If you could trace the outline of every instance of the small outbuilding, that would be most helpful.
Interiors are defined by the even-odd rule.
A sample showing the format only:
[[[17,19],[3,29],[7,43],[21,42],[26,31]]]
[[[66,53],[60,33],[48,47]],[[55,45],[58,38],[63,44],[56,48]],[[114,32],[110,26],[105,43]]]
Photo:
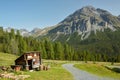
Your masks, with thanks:
[[[34,70],[34,69],[37,69],[38,70],[40,68],[40,66],[42,63],[41,63],[41,55],[40,52],[35,52],[35,51],[34,52],[27,52],[27,53],[25,53],[15,60],[15,65],[10,67],[14,67],[14,69]],[[17,68],[16,68],[17,67]],[[19,67],[19,68],[18,68]]]

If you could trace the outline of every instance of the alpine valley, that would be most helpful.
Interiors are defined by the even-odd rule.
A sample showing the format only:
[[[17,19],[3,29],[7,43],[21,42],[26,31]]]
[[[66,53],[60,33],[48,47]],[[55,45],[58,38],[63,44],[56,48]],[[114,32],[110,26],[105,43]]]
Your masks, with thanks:
[[[111,54],[120,54],[120,18],[119,16],[115,16],[113,15],[109,12],[105,10],[97,8],[97,9],[91,6],[86,6],[76,11],[72,14],[70,15],[62,21],[56,25],[50,30],[49,30],[45,36],[45,37],[49,37],[51,41],[61,41],[63,43],[67,43],[73,46],[77,51],[82,52],[86,50],[92,53]],[[41,36],[37,37],[40,38]]]
[[[63,43],[67,43],[74,47],[76,51],[82,53],[85,51],[86,51],[90,53],[102,54],[111,55],[115,55],[120,54],[120,16],[115,16],[113,15],[109,12],[105,10],[98,8],[97,9],[92,6],[86,6],[76,11],[72,14],[67,17],[62,21],[54,26],[49,27],[44,29],[37,29],[37,28],[30,32],[24,33],[32,36],[39,39],[47,37],[48,38],[52,41],[54,42],[59,41]],[[25,35],[23,34],[23,36],[27,36]]]

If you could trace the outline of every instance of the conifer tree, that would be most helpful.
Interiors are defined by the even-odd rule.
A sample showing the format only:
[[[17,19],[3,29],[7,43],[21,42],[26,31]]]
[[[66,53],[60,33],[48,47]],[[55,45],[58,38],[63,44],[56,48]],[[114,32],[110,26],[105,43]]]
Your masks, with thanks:
[[[60,42],[56,42],[55,45],[54,49],[55,51],[55,59],[59,59],[63,60],[64,58],[64,54],[63,50],[64,50]]]
[[[66,61],[67,60],[69,59],[68,53],[69,55],[69,48],[68,44],[65,43],[64,48],[64,53],[65,57],[64,55]]]

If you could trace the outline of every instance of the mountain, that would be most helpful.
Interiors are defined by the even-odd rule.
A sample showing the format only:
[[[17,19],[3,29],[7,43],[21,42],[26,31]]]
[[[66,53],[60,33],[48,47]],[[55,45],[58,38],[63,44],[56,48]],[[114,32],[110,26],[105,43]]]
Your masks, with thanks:
[[[4,29],[4,31],[11,32],[12,29],[14,29],[14,30],[16,34],[17,30],[19,30],[20,34],[25,37],[32,36],[34,37],[43,36],[49,33],[47,32],[55,27],[56,26],[51,26],[53,27],[49,27],[41,29],[39,28],[35,28],[31,31],[25,30],[27,29],[15,29],[10,27]]]
[[[53,25],[52,27],[48,27],[41,29],[37,28],[33,29],[30,33],[31,33],[31,36],[35,37],[44,36],[48,34],[48,30],[49,31],[55,27]]]
[[[32,36],[37,37],[46,36],[46,35],[50,37],[52,41],[60,40],[59,39],[64,36],[66,37],[62,38],[65,40],[63,41],[69,41],[71,38],[71,34],[72,36],[75,32],[79,36],[79,40],[84,40],[88,38],[91,34],[93,31],[95,35],[98,31],[103,32],[106,30],[104,29],[110,29],[112,31],[116,31],[120,26],[120,14],[119,16],[115,16],[113,15],[109,12],[105,10],[98,8],[97,9],[92,6],[86,6],[76,11],[72,14],[67,17],[62,21],[56,25],[51,27],[49,27],[42,29],[36,28],[31,31],[27,31],[26,29],[21,29],[19,30],[22,36]],[[12,28],[7,28],[4,30],[10,32]],[[15,29],[15,33],[17,30],[18,29]]]
[[[29,36],[38,37],[36,36],[41,36],[45,35],[48,31],[49,29],[50,31],[50,28],[46,28],[42,29],[38,28],[35,28],[31,31],[29,31],[25,29],[21,29],[19,30],[22,36],[26,36],[25,37]]]
[[[105,10],[99,8],[95,8],[91,6],[86,6],[76,11],[72,14],[67,17],[62,21],[56,25],[54,26],[49,27],[42,29],[36,28],[29,32],[29,31],[23,29],[20,31],[23,36],[33,36],[38,38],[42,38],[45,37],[50,38],[51,41],[59,41],[63,43],[67,43],[73,47],[75,47],[74,48],[78,54],[78,57],[81,57],[81,54],[93,53],[94,55],[94,57],[99,57],[95,55],[96,54],[105,54],[101,57],[105,57],[105,55],[113,57],[113,55],[116,56],[119,54],[120,56],[120,16],[115,16],[113,15],[109,12]],[[10,31],[10,29],[7,30]],[[105,59],[104,61],[106,61]]]
[[[28,30],[24,29],[21,29],[19,30],[21,35],[23,36],[27,36],[26,37],[31,35]]]
[[[109,12],[105,10],[98,8],[97,9],[91,6],[86,6],[76,11],[72,14],[70,15],[62,21],[60,23],[59,22],[55,28],[49,31],[49,36],[50,34],[53,36],[51,36],[53,40],[54,41],[58,39],[60,35],[70,35],[76,32],[78,33],[79,36],[80,34],[81,40],[87,39],[90,35],[92,31],[93,32],[96,34],[97,30],[98,31],[104,32],[105,29],[110,29],[112,31],[116,31],[116,28],[119,27],[120,27],[120,22],[119,18],[113,15]],[[65,40],[69,40],[69,36],[68,38]]]
[[[30,36],[31,35],[29,31],[25,29],[19,29],[15,29],[10,27],[6,28],[4,28],[5,33],[7,30],[7,32],[11,32],[11,30],[14,29],[14,30],[15,34],[17,31],[18,30],[19,30],[19,31],[22,36]]]
[[[85,51],[92,53],[103,54],[111,56],[113,55],[120,54],[120,21],[120,17],[112,15],[111,13],[105,10],[98,8],[97,9],[91,6],[86,6],[76,11],[72,14],[67,17],[62,21],[56,25],[55,25],[53,29],[49,30],[45,36],[49,38],[53,41],[59,41],[63,43],[67,43],[74,47],[76,51],[77,51],[82,54]],[[37,37],[40,38],[40,37],[41,36]]]

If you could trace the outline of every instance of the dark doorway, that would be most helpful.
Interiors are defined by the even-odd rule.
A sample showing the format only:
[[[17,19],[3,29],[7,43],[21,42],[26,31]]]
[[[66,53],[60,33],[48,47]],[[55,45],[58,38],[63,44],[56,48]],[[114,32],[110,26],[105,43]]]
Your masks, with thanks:
[[[29,70],[32,70],[32,59],[30,60],[28,60]]]

